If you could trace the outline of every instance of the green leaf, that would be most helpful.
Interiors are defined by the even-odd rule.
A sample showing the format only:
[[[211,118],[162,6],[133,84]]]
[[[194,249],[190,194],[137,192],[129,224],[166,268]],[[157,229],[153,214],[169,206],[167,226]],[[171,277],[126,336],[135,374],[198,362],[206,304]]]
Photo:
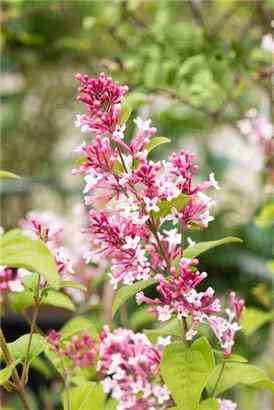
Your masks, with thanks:
[[[121,174],[124,172],[124,168],[122,163],[120,161],[116,160],[113,167],[113,170],[118,173]]]
[[[244,242],[240,239],[235,237],[227,237],[222,239],[213,241],[202,242],[184,250],[184,257],[189,258],[194,258],[204,252],[213,248],[227,243],[236,242]]]
[[[166,326],[161,328],[155,329],[146,329],[142,332],[146,334],[146,335],[149,340],[152,344],[156,344],[159,336],[173,336],[181,338],[181,335],[177,319],[172,319],[174,320],[170,320]]]
[[[90,398],[92,397],[94,386],[95,388],[96,383],[94,382],[86,382],[84,385],[75,387],[69,389],[70,403],[70,410],[85,410],[90,408]],[[61,395],[63,396],[63,401],[64,409],[66,410],[68,409],[67,398],[65,392]]]
[[[60,284],[60,289],[63,288],[75,288],[80,289],[84,291],[87,291],[87,288],[83,285],[77,282],[73,281],[61,281]]]
[[[196,340],[188,349],[183,342],[179,341],[174,342],[167,346],[164,351],[161,362],[161,370],[164,381],[171,392],[176,404],[182,409],[197,410],[202,392],[206,384],[208,379],[214,368],[214,358],[212,350],[205,336]]]
[[[9,380],[12,374],[12,371],[20,361],[21,360],[17,360],[10,364],[10,365],[5,367],[5,368],[0,370],[0,385],[2,385]]]
[[[257,331],[260,327],[269,322],[274,320],[274,311],[269,311],[271,312],[264,311],[255,307],[252,307],[248,308],[247,312],[243,317],[241,323],[243,332],[248,336],[250,336]]]
[[[201,410],[219,410],[219,405],[217,399],[213,398],[211,398],[206,400],[205,400],[200,403],[198,409]]]
[[[132,285],[125,286],[118,290],[113,303],[112,312],[112,316],[115,316],[114,315],[121,305],[132,296],[136,294],[138,292],[144,289],[153,284],[155,284],[158,282],[154,279],[151,279],[147,280],[142,280],[137,282]]]
[[[225,391],[239,384],[242,384],[255,387],[259,387],[267,389],[274,393],[274,382],[267,378],[263,371],[253,365],[241,363],[226,363],[225,367],[215,392],[216,396]],[[211,376],[207,384],[206,388],[210,397],[212,394],[217,380],[219,376],[222,364],[216,366],[214,371]]]
[[[74,163],[74,165],[79,166],[81,166],[83,163],[88,162],[89,162],[87,158],[85,157],[81,157],[77,159]]]
[[[76,307],[75,306],[74,302],[68,296],[61,292],[56,291],[49,289],[51,290],[48,290],[46,295],[42,300],[41,304],[46,305],[50,305],[58,307],[67,309],[71,311],[74,311]]]
[[[127,122],[131,114],[132,110],[132,108],[126,107],[122,107],[122,108],[120,112],[118,120],[118,124],[120,125]]]
[[[144,149],[148,151],[149,152],[153,150],[155,148],[162,144],[164,144],[170,142],[171,142],[171,140],[167,138],[163,137],[154,137],[156,138],[152,138],[145,147]]]
[[[186,248],[184,251],[184,257],[192,259],[205,252],[215,247],[228,243],[235,242],[239,242],[239,243],[243,242],[240,238],[234,237],[228,237],[218,240],[204,242],[198,243],[191,247]],[[176,268],[179,264],[181,258],[179,255],[174,261],[174,265]]]
[[[158,218],[167,216],[167,215],[171,213],[171,209],[174,207],[178,210],[180,210],[189,202],[190,198],[189,196],[182,194],[175,198],[170,201],[165,200],[162,200],[157,206],[161,209],[157,212],[153,212],[154,216]]]
[[[8,296],[9,302],[9,308],[13,311],[17,313],[24,313],[25,310],[29,307],[34,306],[34,297],[32,293],[27,289],[26,289],[22,292],[10,292]]]
[[[55,289],[59,289],[59,276],[55,260],[52,254],[43,241],[39,240],[33,240],[24,235],[20,235],[16,229],[13,234],[4,234],[1,238],[2,264],[7,266],[20,268],[21,267],[40,274],[45,277],[51,286]]]
[[[25,334],[27,335],[22,336],[15,341],[7,344],[11,355],[14,359],[20,361],[18,362],[22,362],[24,361],[28,343],[29,341],[29,334]],[[28,358],[28,361],[30,364],[34,357],[38,356],[44,349],[45,344],[45,340],[41,335],[35,334],[33,336]],[[3,358],[3,354],[1,349],[1,361]]]
[[[39,275],[35,273],[31,275],[27,275],[22,278],[22,282],[24,286],[32,292],[35,292],[37,289],[38,285],[38,281]]]
[[[226,362],[232,361],[237,362],[247,363],[248,361],[247,359],[239,355],[235,354],[230,354],[229,357],[226,358]],[[223,358],[223,352],[217,350],[213,350],[214,353],[218,355],[218,356]]]
[[[21,179],[21,177],[13,173],[7,171],[1,170],[0,171],[0,179]]]
[[[104,410],[116,410],[118,405],[117,399],[116,401],[114,398],[109,398],[111,399],[108,399],[104,407]]]
[[[79,386],[70,388],[69,392],[70,396],[70,410],[103,410],[104,406],[105,397],[105,393],[103,391],[102,387],[99,383],[97,384],[93,382],[86,382]],[[68,410],[67,403],[67,399],[64,391],[62,394],[62,401],[64,406],[64,410]]]

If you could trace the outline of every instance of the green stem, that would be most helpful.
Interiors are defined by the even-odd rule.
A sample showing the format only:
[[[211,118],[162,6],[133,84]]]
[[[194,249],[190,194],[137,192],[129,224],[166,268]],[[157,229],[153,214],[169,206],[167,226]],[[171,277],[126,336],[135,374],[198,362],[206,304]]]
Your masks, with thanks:
[[[224,358],[223,360],[220,372],[215,385],[212,393],[212,397],[214,397],[215,393],[221,378],[223,372],[225,367],[226,362]]]
[[[186,334],[188,331],[188,327],[187,322],[185,317],[181,318],[183,319],[178,319],[179,326],[182,338],[187,348],[191,347],[190,346],[190,341],[186,339]]]
[[[28,402],[26,393],[24,387],[23,383],[21,381],[17,371],[15,367],[12,371],[12,377],[14,384],[14,389],[21,401],[24,410],[31,410],[31,408]],[[2,329],[0,329],[0,344],[2,349],[3,355],[7,364],[7,365],[11,365],[14,361],[9,351],[7,342],[6,341],[5,337],[2,331]]]
[[[30,333],[27,347],[25,359],[24,363],[23,368],[21,379],[24,385],[25,384],[27,383],[28,373],[28,363],[30,350],[33,336],[35,330],[36,322],[40,305],[41,300],[40,291],[40,275],[38,275],[37,292],[34,300],[35,304],[32,318],[31,322]]]
[[[66,395],[66,399],[67,403],[66,410],[70,410],[71,406],[70,405],[70,383],[69,376],[68,378],[66,374],[65,377],[65,385]]]
[[[184,229],[182,225],[181,227],[181,258],[183,257],[184,247]]]

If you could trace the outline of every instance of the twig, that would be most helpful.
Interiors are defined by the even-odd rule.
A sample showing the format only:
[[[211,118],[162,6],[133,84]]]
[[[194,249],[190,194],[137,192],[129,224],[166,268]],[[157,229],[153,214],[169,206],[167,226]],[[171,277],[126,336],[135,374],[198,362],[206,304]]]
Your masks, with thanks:
[[[27,348],[26,353],[25,360],[23,365],[23,369],[21,379],[24,384],[26,384],[27,379],[28,367],[28,363],[30,350],[33,336],[35,329],[36,322],[38,315],[39,308],[41,300],[40,295],[40,275],[38,275],[37,291],[35,299],[35,305],[32,318],[30,332]]]
[[[215,385],[212,393],[212,397],[214,397],[216,390],[220,380],[225,367],[226,362],[224,358],[223,360],[220,372]]]
[[[18,395],[22,403],[24,410],[31,410],[31,408],[28,402],[26,393],[24,387],[23,383],[21,381],[17,371],[16,368],[13,368],[12,373],[12,378],[14,382],[14,385],[12,385],[15,391]],[[13,364],[14,360],[11,355],[9,351],[8,345],[6,341],[5,337],[2,331],[2,329],[0,329],[0,343],[5,360],[8,366]]]

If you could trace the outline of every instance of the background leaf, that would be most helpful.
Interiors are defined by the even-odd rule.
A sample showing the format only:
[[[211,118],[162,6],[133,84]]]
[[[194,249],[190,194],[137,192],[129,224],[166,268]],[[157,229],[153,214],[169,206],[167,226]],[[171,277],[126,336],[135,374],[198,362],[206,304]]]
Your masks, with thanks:
[[[215,394],[218,395],[223,392],[239,384],[242,384],[251,386],[264,388],[269,390],[274,393],[274,382],[267,378],[263,371],[253,365],[240,363],[226,363],[224,371],[216,389]],[[212,395],[212,393],[218,377],[220,373],[221,365],[217,365],[209,380],[206,387],[209,395]]]

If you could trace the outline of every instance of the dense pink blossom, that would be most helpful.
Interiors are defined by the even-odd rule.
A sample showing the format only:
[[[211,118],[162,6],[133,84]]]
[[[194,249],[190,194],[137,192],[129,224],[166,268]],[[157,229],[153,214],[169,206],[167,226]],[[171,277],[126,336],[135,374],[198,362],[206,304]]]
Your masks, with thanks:
[[[148,312],[152,312],[159,321],[167,321],[171,319],[173,313],[175,313],[178,319],[190,316],[192,317],[192,324],[186,336],[187,340],[191,340],[196,333],[194,326],[196,323],[205,321],[208,317],[208,313],[216,313],[220,311],[220,303],[219,299],[212,300],[215,291],[210,287],[204,292],[197,292],[195,288],[207,277],[206,273],[197,271],[193,272],[190,267],[198,264],[198,260],[182,258],[180,262],[179,273],[174,268],[170,268],[171,278],[166,278],[159,274],[155,275],[155,279],[160,283],[156,288],[160,298],[152,299],[146,297],[143,292],[137,293],[136,298],[138,304],[145,303],[152,306],[147,309]]]
[[[126,409],[135,410],[142,410],[151,409],[164,410],[173,405],[170,393],[168,389],[161,380],[160,375],[160,361],[162,352],[152,345],[148,340],[144,334],[134,332],[130,330],[119,328],[115,330],[111,333],[108,327],[106,326],[101,334],[100,357],[98,365],[98,369],[104,376],[102,383],[105,393],[109,394],[118,401],[118,405],[117,409],[122,410]]]
[[[95,133],[114,132],[117,124],[120,112],[123,96],[128,90],[128,86],[119,86],[119,82],[112,82],[112,78],[106,78],[105,74],[101,73],[98,79],[91,79],[86,75],[77,74],[75,77],[85,85],[81,87],[77,90],[86,96],[78,96],[78,100],[86,103],[87,115],[80,115],[77,117],[76,126],[80,126],[83,133]]]
[[[75,335],[71,337],[71,340],[62,340],[62,333],[52,330],[46,338],[47,342],[52,346],[51,350],[55,351],[58,355],[66,357],[70,359],[70,366],[73,370],[74,365],[82,368],[85,367],[95,366],[96,360],[98,354],[99,348],[98,342],[96,339],[92,339],[88,333],[84,332],[79,336]]]
[[[234,343],[235,333],[242,328],[239,324],[243,313],[244,304],[244,300],[237,300],[234,292],[230,292],[230,298],[233,310],[226,308],[225,312],[228,318],[227,319],[213,315],[211,315],[208,319],[212,329],[221,345],[224,350],[224,357],[228,357],[230,354]]]

